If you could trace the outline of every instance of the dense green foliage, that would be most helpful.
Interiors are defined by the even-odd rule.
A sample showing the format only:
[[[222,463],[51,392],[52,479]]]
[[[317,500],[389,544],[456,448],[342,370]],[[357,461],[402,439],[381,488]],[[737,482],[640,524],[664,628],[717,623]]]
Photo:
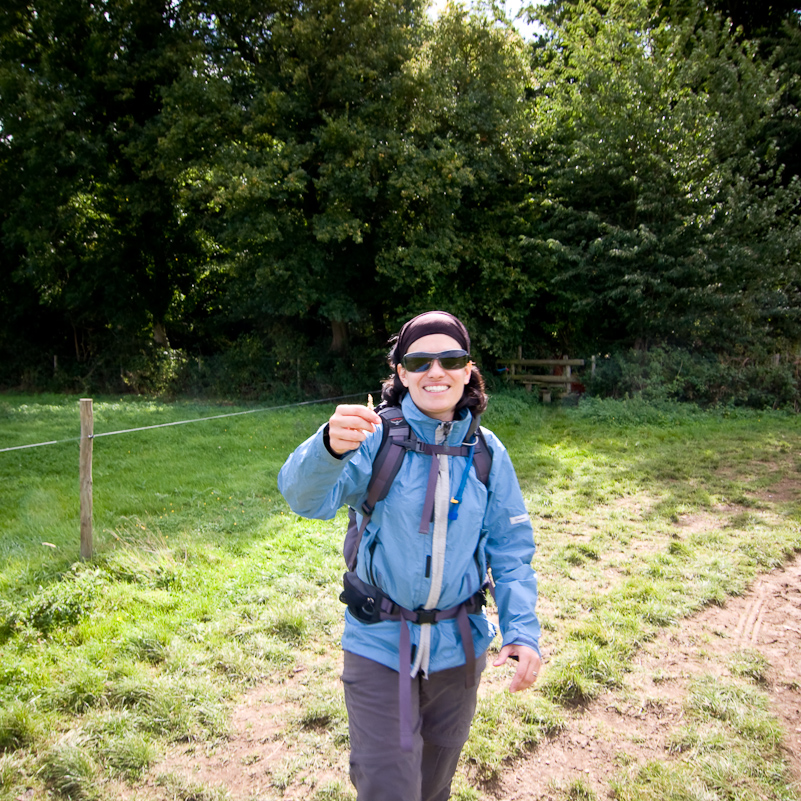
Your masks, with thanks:
[[[703,360],[737,359],[770,368],[777,353],[793,387],[777,395],[759,377],[761,404],[797,403],[801,331],[801,144],[798,121],[801,32],[797,3],[753,4],[691,0],[645,3],[628,0],[559,0],[529,9],[543,27],[537,41],[524,42],[497,8],[448,6],[434,21],[422,0],[270,0],[109,0],[11,0],[0,15],[0,186],[0,384],[39,388],[264,394],[349,389],[377,377],[386,340],[410,314],[440,306],[460,314],[474,333],[476,354],[487,367],[523,348],[527,356],[619,352],[667,347]]]
[[[536,115],[538,140],[547,152],[538,175],[543,208],[539,236],[530,242],[533,251],[551,261],[557,295],[586,328],[612,342],[647,344],[656,339],[723,351],[785,337],[794,342],[799,338],[799,272],[794,266],[801,242],[797,217],[798,185],[787,189],[781,183],[774,153],[760,134],[776,105],[777,85],[714,16],[699,13],[679,24],[669,12],[659,21],[639,2],[619,3],[617,16],[602,13],[590,3],[581,3],[556,27],[542,53]]]

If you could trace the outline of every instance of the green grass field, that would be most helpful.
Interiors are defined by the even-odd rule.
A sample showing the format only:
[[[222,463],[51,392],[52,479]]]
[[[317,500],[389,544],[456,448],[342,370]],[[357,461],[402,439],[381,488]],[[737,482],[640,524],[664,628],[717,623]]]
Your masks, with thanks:
[[[310,799],[352,798],[348,783],[317,783],[314,776],[347,760],[347,727],[337,677],[344,512],[331,521],[305,521],[291,514],[276,488],[276,475],[288,453],[331,415],[332,404],[268,411],[95,439],[93,459],[95,558],[79,561],[78,398],[0,395],[0,448],[67,438],[65,443],[0,454],[0,798],[123,798],[215,798],[226,793],[199,788],[157,766],[173,743],[195,743],[212,748],[231,734],[231,709],[248,686],[286,684],[298,664],[310,666],[309,680],[292,686],[291,713],[283,723],[295,746],[287,759],[270,770],[272,799],[303,783]],[[702,412],[689,407],[595,400],[569,408],[541,406],[521,393],[495,396],[484,421],[509,447],[536,528],[543,629],[549,663],[536,692],[509,696],[508,675],[488,680],[454,791],[461,801],[493,798],[493,783],[511,760],[562,729],[572,709],[623,683],[632,655],[659,632],[701,608],[742,592],[752,578],[801,550],[801,507],[797,495],[768,500],[768,489],[801,480],[801,419],[780,413]],[[619,783],[618,798],[747,799],[734,784],[711,779],[701,763],[679,754],[662,764],[659,775]],[[95,399],[95,433],[243,411],[245,407],[128,399]],[[761,798],[795,799],[769,719],[763,726],[721,730],[729,753],[749,755]],[[722,508],[732,510],[726,525],[685,536],[676,533],[678,520]],[[761,715],[759,689],[748,685],[736,702]],[[564,797],[587,798],[588,789],[575,784]],[[699,787],[697,795],[677,794],[676,787]]]

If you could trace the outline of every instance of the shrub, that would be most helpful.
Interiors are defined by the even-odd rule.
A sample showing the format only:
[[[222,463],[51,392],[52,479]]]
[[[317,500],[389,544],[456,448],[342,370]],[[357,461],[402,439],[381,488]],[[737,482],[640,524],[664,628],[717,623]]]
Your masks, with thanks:
[[[594,379],[585,381],[590,395],[616,398],[637,397],[650,402],[676,401],[704,406],[727,406],[759,409],[772,408],[792,408],[797,411],[801,400],[801,382],[799,378],[799,359],[796,355],[771,353],[731,354],[699,353],[685,349],[659,346],[646,350],[615,351],[598,362]]]

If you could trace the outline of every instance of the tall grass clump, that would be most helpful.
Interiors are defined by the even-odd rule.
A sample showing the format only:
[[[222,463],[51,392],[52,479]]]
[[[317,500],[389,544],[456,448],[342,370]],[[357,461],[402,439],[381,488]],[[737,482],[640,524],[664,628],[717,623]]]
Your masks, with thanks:
[[[100,797],[100,772],[99,767],[86,743],[76,736],[63,737],[42,756],[39,771],[48,788],[60,796],[78,801],[94,801]]]
[[[136,732],[131,734],[122,735],[103,741],[100,750],[102,760],[111,775],[129,781],[134,781],[140,778],[147,769],[155,762],[158,755],[158,750],[153,740],[143,733]]]
[[[737,650],[729,659],[729,671],[735,676],[748,679],[759,684],[765,684],[767,681],[767,675],[770,668],[770,662],[764,655],[753,649]]]
[[[596,801],[597,797],[595,793],[589,785],[583,779],[577,779],[572,781],[563,789],[559,791],[559,798],[565,801]]]
[[[32,703],[16,700],[0,707],[0,752],[12,752],[32,746],[42,737],[46,730],[45,720],[42,714],[38,712]]]
[[[470,735],[463,752],[464,758],[472,765],[471,769],[480,781],[487,782],[497,777],[504,761],[521,753],[560,731],[564,725],[562,714],[559,708],[546,700],[535,695],[501,693],[479,700]]]
[[[572,705],[585,703],[595,698],[605,689],[619,687],[622,681],[623,665],[621,654],[615,649],[587,640],[580,640],[569,645],[560,653],[558,662],[550,668],[542,682],[541,690],[546,696],[556,703]]]

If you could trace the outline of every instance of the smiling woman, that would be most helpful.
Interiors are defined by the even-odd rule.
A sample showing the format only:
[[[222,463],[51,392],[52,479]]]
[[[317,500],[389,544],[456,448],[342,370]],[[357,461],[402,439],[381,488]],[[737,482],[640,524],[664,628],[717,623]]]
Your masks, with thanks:
[[[399,378],[418,408],[430,417],[444,421],[453,420],[454,412],[464,393],[464,388],[469,382],[473,365],[468,360],[468,355],[453,337],[443,334],[431,334],[414,341],[398,369]],[[456,363],[461,364],[446,370],[446,366]]]
[[[510,459],[499,439],[478,424],[487,404],[483,378],[470,359],[470,337],[463,323],[445,311],[429,311],[407,322],[396,337],[389,359],[393,372],[382,388],[382,403],[377,410],[357,405],[339,405],[330,420],[291,455],[279,474],[279,487],[296,514],[328,520],[345,503],[354,509],[346,549],[350,555],[342,599],[348,606],[342,643],[345,650],[343,680],[349,721],[351,777],[361,801],[442,801],[449,798],[452,778],[475,713],[478,683],[496,630],[484,612],[484,589],[490,563],[504,644],[493,665],[519,660],[509,690],[525,690],[536,681],[540,666],[536,576],[530,566],[534,551],[532,527]]]

